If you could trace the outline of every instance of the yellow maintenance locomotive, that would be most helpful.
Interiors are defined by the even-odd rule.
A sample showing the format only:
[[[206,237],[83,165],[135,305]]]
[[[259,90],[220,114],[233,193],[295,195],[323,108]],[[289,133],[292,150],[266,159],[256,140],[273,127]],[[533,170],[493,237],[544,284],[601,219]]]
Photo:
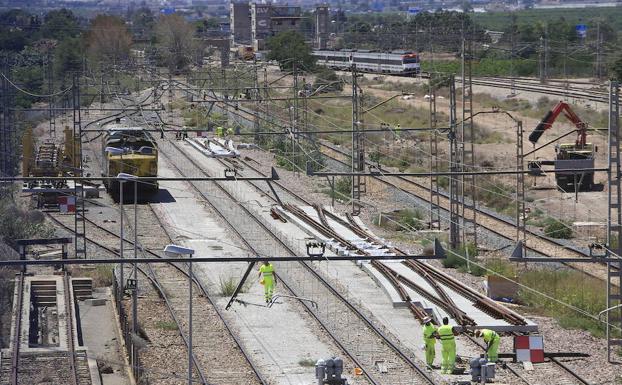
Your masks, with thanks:
[[[158,152],[157,145],[151,134],[140,127],[131,127],[118,124],[108,127],[103,138],[102,145],[104,164],[102,175],[114,177],[121,173],[129,174],[141,177],[157,177],[158,171]],[[142,199],[158,192],[158,184],[156,180],[138,183],[138,194]],[[119,181],[105,181],[106,188],[115,200],[119,198]],[[124,193],[133,192],[134,183],[124,183]]]

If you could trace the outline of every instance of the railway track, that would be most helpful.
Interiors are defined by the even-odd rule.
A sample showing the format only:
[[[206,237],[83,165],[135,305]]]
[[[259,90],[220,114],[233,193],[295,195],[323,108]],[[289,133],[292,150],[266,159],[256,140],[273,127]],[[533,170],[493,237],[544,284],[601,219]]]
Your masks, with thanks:
[[[26,272],[20,271],[16,279],[16,290],[11,347],[11,361],[9,369],[4,361],[0,365],[0,384],[20,385],[30,382],[38,383],[42,378],[74,385],[91,384],[91,378],[84,351],[78,351],[75,339],[74,310],[75,304],[72,293],[70,276],[65,271],[62,278],[65,309],[64,307],[65,332],[58,335],[66,335],[66,349],[57,349],[23,352],[22,345],[29,346],[30,341],[23,341],[22,327],[27,320],[23,320],[24,308],[24,301],[31,302],[30,298],[24,297]],[[52,368],[56,368],[53,373],[49,372]]]
[[[435,287],[436,293],[430,293],[419,287],[413,287],[414,283],[402,277],[388,266],[378,261],[372,261],[372,265],[376,268],[389,280],[405,302],[409,305],[409,309],[414,317],[419,321],[428,315],[424,310],[414,305],[402,286],[405,286],[420,292],[424,291],[423,295],[434,298],[433,302],[445,309],[450,314],[456,315],[456,319],[465,319],[464,326],[472,325],[468,320],[448,297],[447,293],[433,282],[441,282],[446,286],[455,288],[460,292],[452,278],[430,270],[436,270],[417,261],[409,261],[405,262],[410,268],[419,271],[423,268]],[[561,378],[560,385],[568,385],[572,384],[589,385],[589,383],[561,362],[555,359],[550,359],[547,363],[538,364],[536,372],[524,371],[520,365],[504,365],[500,370],[508,371],[512,375],[524,383],[532,385],[539,384],[546,378]],[[251,170],[259,176],[268,176],[248,161],[242,158],[219,160],[221,164],[233,166],[244,172]],[[279,182],[272,182],[276,188],[289,195],[288,201],[292,204],[302,204],[311,206],[311,203]],[[362,238],[371,239],[379,245],[383,242],[365,231],[354,221],[352,217],[348,215],[348,223],[340,222],[345,226],[350,226],[351,230]],[[517,314],[510,311],[498,310],[497,305],[490,308],[483,308],[487,313],[500,318],[507,316],[510,323],[520,323],[522,317],[516,318]],[[329,225],[328,228],[320,229],[333,239],[339,239],[343,246],[353,250],[357,247],[346,240],[339,237]],[[485,346],[467,334],[463,334],[472,344],[485,352]],[[248,183],[277,202],[270,194],[270,191],[258,186],[257,182],[248,181]],[[479,295],[471,291],[464,294],[472,297]],[[394,249],[395,253],[407,255],[402,250]],[[336,219],[335,215],[329,212],[324,213],[332,218]],[[282,194],[280,200],[285,201]],[[479,301],[475,297],[473,301]],[[555,375],[548,377],[550,373]],[[363,253],[363,249],[358,251]]]
[[[522,78],[483,77],[473,77],[472,81],[473,85],[487,86],[491,87],[500,88],[513,89],[521,91],[534,92],[556,96],[589,100],[594,102],[605,103],[609,103],[609,96],[607,92],[599,90],[581,88],[563,84],[557,84],[557,82],[550,82],[546,84],[541,84],[537,81],[532,81]]]
[[[579,258],[591,258],[588,253],[565,245],[560,242],[525,228],[525,249],[529,251],[552,259],[564,257]],[[516,224],[512,221],[498,216],[476,207],[477,219],[478,226],[514,245],[517,241],[517,235]],[[430,194],[429,187],[417,182],[415,178],[403,177],[390,177],[392,181],[388,181],[389,177],[372,176],[370,178],[381,183],[429,204]],[[337,148],[321,140],[315,140],[316,144],[325,150],[323,154],[338,163],[350,168],[351,164],[342,159],[350,159],[351,154],[346,151]],[[606,280],[607,275],[606,266],[598,264],[564,263],[568,266],[600,280]],[[253,127],[253,112],[239,106],[227,110],[239,118],[239,122],[249,127]],[[449,198],[447,194],[440,192],[439,197],[440,209],[449,212]],[[180,81],[175,81],[177,85],[188,86]],[[377,166],[376,164],[366,161],[367,166]],[[469,217],[469,209],[466,209],[465,217]],[[231,103],[223,101],[222,103],[232,107]]]
[[[203,384],[243,385],[268,384],[250,358],[250,355],[233,332],[229,323],[215,304],[213,297],[201,281],[193,277],[194,286],[198,289],[193,294],[194,310],[193,319],[202,320],[193,324],[193,363],[196,380]],[[168,314],[175,324],[182,340],[187,354],[189,341],[188,336],[187,300],[189,273],[186,266],[179,264],[140,264],[140,257],[161,257],[141,243],[137,248],[139,253],[138,268],[144,277],[148,279],[164,302]],[[149,205],[138,205],[139,223],[156,223],[165,233],[165,237],[170,240],[169,235]],[[120,240],[120,235],[87,218],[90,234],[98,233],[111,240],[117,245]],[[118,257],[118,252],[115,247],[93,239],[91,235],[86,241],[105,251],[112,256]],[[73,229],[54,216],[47,215],[55,224],[72,233]],[[148,245],[156,249],[163,249],[162,238],[159,238],[161,243]],[[124,242],[133,248],[134,242],[124,237]],[[177,365],[183,367],[183,359]],[[152,384],[158,380],[150,380]]]
[[[578,249],[572,248],[529,229],[525,229],[525,248],[529,251],[543,255],[552,259],[565,257],[576,258],[591,258],[589,254]],[[476,216],[478,226],[512,243],[516,243],[516,225],[510,220],[491,214],[487,211],[476,208]],[[371,176],[372,179],[401,192],[412,196],[429,204],[430,188],[409,177],[391,176],[393,177]],[[606,280],[607,273],[605,265],[592,264],[566,263],[571,267],[601,280]],[[350,155],[345,152],[330,145],[324,143],[320,145],[332,153],[326,154],[329,158],[345,166],[350,164],[337,157],[346,158]],[[449,196],[445,193],[439,193],[440,208],[446,212],[449,212]],[[471,209],[465,208],[465,216],[469,217]],[[386,180],[390,178],[392,181]]]
[[[307,203],[304,199],[300,197],[293,193],[294,199]],[[258,170],[246,162],[243,163],[245,163],[245,167],[248,167],[254,169],[254,171],[259,172]],[[283,186],[277,183],[276,185],[280,188],[288,191],[289,194],[292,194],[292,192],[288,190]],[[269,193],[259,187],[255,186],[257,188],[261,190],[265,193]],[[582,380],[581,379],[580,383],[587,383]],[[523,378],[522,380],[525,382],[529,382]],[[574,373],[573,376],[577,376]]]
[[[344,353],[356,366],[360,367],[371,384],[404,384],[421,383],[434,384],[435,380],[421,367],[415,363],[412,357],[380,330],[370,318],[366,316],[331,285],[307,263],[298,263],[282,262],[277,264],[277,271],[286,272],[280,274],[281,279],[295,296],[314,299],[322,298],[321,302],[326,302],[326,298],[333,298],[324,313],[304,301],[302,303]],[[218,183],[208,183],[192,182],[192,186],[230,226],[233,231],[242,239],[247,248],[257,255],[297,255],[294,251],[259,218],[244,206],[230,201],[237,201],[226,188]],[[207,172],[176,143],[169,141],[170,147],[160,145],[160,151],[169,159],[178,159],[174,167],[181,176],[210,176]],[[377,364],[378,360],[386,362],[390,369],[389,373],[381,373]],[[375,352],[373,356],[359,353],[361,345],[367,346],[369,350]],[[310,276],[320,285],[302,285],[299,283],[308,281]],[[328,314],[340,314],[334,319],[327,318]],[[357,331],[357,338],[352,338],[352,329]]]

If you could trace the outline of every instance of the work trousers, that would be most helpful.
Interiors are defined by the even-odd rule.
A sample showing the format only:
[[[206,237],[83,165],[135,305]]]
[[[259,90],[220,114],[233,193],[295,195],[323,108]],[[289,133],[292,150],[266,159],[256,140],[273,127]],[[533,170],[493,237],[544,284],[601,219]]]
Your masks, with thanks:
[[[266,302],[270,302],[272,299],[274,286],[274,282],[272,278],[270,278],[264,277],[264,290],[265,298]]]
[[[449,374],[453,371],[455,363],[456,355],[456,344],[454,339],[450,341],[441,341],[442,351],[442,357],[441,372],[444,374]]]
[[[488,357],[489,362],[496,362],[498,359],[498,350],[500,342],[500,339],[497,335],[492,341],[489,348],[487,353]]]
[[[435,345],[436,341],[433,337],[432,339],[427,339],[425,345],[426,361],[427,365],[431,367],[433,364],[435,357]]]

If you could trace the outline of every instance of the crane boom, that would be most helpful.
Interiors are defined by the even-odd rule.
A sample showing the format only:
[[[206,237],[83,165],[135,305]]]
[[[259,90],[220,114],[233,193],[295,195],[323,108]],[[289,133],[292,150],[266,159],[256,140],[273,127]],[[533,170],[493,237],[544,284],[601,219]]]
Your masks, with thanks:
[[[566,102],[559,101],[546,115],[529,136],[529,141],[535,144],[546,130],[550,128],[562,111],[567,119],[571,121],[576,127],[578,131],[578,136],[576,141],[576,145],[583,148],[586,144],[587,123],[583,122],[574,112]]]

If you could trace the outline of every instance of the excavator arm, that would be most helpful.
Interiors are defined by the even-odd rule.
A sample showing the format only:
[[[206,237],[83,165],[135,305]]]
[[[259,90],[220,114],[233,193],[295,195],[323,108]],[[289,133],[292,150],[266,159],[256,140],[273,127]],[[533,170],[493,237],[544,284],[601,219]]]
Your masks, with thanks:
[[[586,138],[587,124],[580,119],[574,112],[567,103],[560,101],[552,108],[529,136],[529,141],[535,145],[544,132],[546,130],[550,128],[562,111],[567,119],[571,121],[576,127],[578,131],[578,136],[575,144],[582,147],[586,145]]]

